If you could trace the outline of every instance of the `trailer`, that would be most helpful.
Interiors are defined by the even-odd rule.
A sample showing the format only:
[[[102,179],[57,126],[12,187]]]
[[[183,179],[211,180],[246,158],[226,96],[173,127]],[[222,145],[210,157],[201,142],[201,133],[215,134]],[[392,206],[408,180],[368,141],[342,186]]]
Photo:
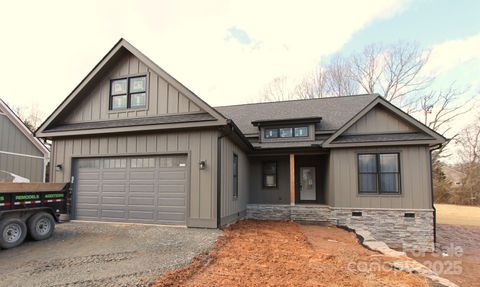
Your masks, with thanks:
[[[27,235],[34,240],[43,240],[49,238],[53,233],[56,223],[60,223],[60,214],[67,214],[67,202],[70,192],[70,183],[62,183],[58,184],[48,183],[0,183],[0,248],[6,249],[18,246],[24,241]]]

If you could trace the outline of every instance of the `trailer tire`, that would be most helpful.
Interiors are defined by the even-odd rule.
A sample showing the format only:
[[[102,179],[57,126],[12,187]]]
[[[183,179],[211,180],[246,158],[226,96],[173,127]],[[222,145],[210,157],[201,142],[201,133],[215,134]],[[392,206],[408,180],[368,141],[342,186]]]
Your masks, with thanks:
[[[55,222],[52,215],[48,213],[44,212],[39,212],[30,217],[27,222],[29,235],[32,239],[37,241],[42,240],[49,238],[52,234],[55,226]]]
[[[0,221],[0,248],[7,249],[15,247],[21,244],[25,240],[27,233],[27,228],[25,222],[20,219],[16,218],[6,218]]]

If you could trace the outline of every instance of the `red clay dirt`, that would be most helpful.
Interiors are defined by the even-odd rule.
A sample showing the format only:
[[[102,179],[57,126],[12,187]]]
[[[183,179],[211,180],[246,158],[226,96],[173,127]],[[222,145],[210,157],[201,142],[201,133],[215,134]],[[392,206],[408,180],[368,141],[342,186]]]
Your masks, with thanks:
[[[155,286],[353,286],[431,286],[426,280],[415,275],[390,270],[382,264],[389,259],[360,245],[354,233],[334,227],[307,225],[302,225],[292,222],[247,221],[240,222],[225,229],[225,234],[218,240],[214,249],[208,254],[204,254],[195,258],[192,264],[178,270],[165,273],[157,282]]]

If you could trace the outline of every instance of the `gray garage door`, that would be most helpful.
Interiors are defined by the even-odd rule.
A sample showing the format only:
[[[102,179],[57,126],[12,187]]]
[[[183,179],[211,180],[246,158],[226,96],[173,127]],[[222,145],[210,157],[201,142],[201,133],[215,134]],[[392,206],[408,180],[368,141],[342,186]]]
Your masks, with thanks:
[[[76,187],[74,192],[75,218],[83,220],[132,222],[166,224],[173,224],[186,225],[186,193],[187,177],[186,156],[159,156],[157,157],[125,157],[77,159],[75,165]]]

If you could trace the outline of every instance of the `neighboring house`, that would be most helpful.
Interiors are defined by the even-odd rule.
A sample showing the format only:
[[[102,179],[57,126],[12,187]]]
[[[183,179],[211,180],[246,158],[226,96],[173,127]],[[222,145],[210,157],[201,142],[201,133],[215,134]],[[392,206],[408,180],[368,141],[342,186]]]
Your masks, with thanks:
[[[19,117],[9,108],[7,104],[0,99],[0,182],[44,182],[46,174],[46,166],[49,161],[50,153],[48,149],[44,144],[34,137],[31,131],[27,128]]]
[[[445,139],[377,95],[365,95],[241,105],[212,108],[126,41],[121,39],[39,128],[36,136],[52,140],[52,178],[54,182],[74,181],[73,218],[85,220],[156,223],[213,228],[220,227],[245,217],[260,219],[290,219],[302,221],[330,222],[341,226],[369,229],[373,235],[393,246],[432,250],[434,235],[434,214],[432,198],[430,149],[444,143]]]
[[[447,179],[451,182],[451,187],[453,188],[457,188],[463,186],[466,178],[466,174],[453,168],[448,166],[449,165],[442,165],[442,171],[445,175]]]

